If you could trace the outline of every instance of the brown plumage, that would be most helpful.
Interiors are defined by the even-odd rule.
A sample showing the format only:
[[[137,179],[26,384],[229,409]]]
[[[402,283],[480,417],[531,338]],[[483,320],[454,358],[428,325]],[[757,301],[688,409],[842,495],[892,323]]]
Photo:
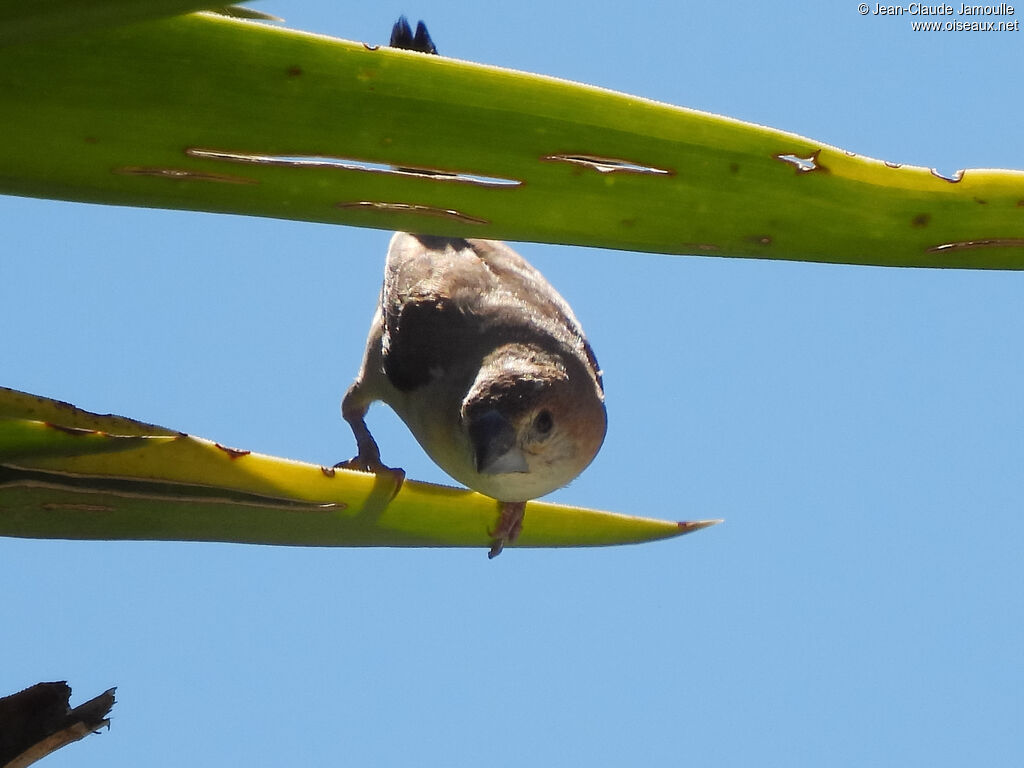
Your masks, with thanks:
[[[504,243],[396,233],[389,247],[383,287],[359,375],[343,401],[343,414],[356,435],[359,454],[346,465],[375,472],[385,468],[363,418],[370,403],[379,399],[394,408],[432,459],[456,480],[504,503],[491,556],[519,533],[525,501],[544,495],[570,482],[591,462],[602,444],[606,428],[603,388],[597,362],[570,307],[536,269]]]

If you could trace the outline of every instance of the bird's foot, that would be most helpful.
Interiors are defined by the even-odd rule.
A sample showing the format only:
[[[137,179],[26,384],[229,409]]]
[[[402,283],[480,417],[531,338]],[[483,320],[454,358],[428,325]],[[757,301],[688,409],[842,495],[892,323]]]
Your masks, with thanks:
[[[487,533],[494,539],[487,558],[492,559],[501,553],[505,543],[515,541],[521,532],[525,511],[526,502],[500,502],[500,515],[497,528]]]
[[[337,463],[333,467],[375,474],[379,479],[390,475],[393,481],[394,488],[390,495],[389,500],[394,498],[400,490],[404,482],[406,475],[404,469],[385,466],[378,457],[366,457],[358,455],[351,459]]]

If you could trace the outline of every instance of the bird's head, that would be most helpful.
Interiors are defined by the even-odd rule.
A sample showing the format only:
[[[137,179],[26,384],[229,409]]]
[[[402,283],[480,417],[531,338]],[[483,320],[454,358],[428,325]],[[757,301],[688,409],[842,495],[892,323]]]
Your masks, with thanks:
[[[469,487],[502,501],[524,501],[542,496],[572,481],[593,460],[602,444],[606,430],[606,413],[599,378],[574,356],[553,354],[532,345],[514,343],[500,347],[486,357],[462,405],[462,425],[472,451],[476,477]]]

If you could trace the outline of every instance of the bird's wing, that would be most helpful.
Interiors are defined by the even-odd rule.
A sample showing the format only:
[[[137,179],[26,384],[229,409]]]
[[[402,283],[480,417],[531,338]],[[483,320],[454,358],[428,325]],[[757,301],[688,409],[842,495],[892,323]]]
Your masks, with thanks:
[[[465,241],[415,236],[397,232],[389,246],[381,299],[383,326],[382,346],[384,374],[398,390],[408,392],[428,383],[448,369],[458,351],[464,350],[474,337],[473,318],[465,313],[459,303],[462,296],[485,293],[493,287],[487,273],[479,268],[459,244]]]
[[[384,328],[383,341],[385,374],[399,390],[408,391],[428,382],[443,370],[455,350],[478,347],[489,335],[507,341],[537,342],[584,359],[600,387],[600,371],[593,353],[572,310],[539,271],[504,243],[486,240],[469,240],[398,233],[393,239],[388,254],[382,298]]]

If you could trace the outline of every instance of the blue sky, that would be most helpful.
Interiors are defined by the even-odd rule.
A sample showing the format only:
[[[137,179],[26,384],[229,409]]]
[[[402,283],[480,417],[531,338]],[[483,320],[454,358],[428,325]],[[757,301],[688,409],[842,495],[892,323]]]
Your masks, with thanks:
[[[668,256],[525,244],[519,248],[572,303],[604,367],[610,427],[605,447],[590,469],[551,500],[671,519],[725,517],[726,524],[682,539],[643,546],[588,550],[510,550],[491,563],[482,550],[299,549],[184,543],[101,543],[1,540],[0,693],[42,680],[69,679],[78,701],[118,685],[112,729],[48,758],[48,766],[525,765],[907,766],[1015,765],[1024,753],[1023,460],[1024,456],[1024,274],[907,270]],[[387,232],[244,218],[0,198],[5,234],[0,261],[0,384],[174,427],[239,447],[323,463],[349,457],[354,447],[337,405],[357,369],[383,266]],[[966,167],[1024,168],[1019,70],[1022,33],[912,32],[909,19],[859,15],[856,2],[616,3],[349,3],[277,1],[256,4],[297,28],[381,44],[399,13],[425,20],[444,55],[568,78],[792,131],[871,157],[952,171]],[[378,406],[369,420],[388,460],[418,479],[447,482],[390,412]]]

